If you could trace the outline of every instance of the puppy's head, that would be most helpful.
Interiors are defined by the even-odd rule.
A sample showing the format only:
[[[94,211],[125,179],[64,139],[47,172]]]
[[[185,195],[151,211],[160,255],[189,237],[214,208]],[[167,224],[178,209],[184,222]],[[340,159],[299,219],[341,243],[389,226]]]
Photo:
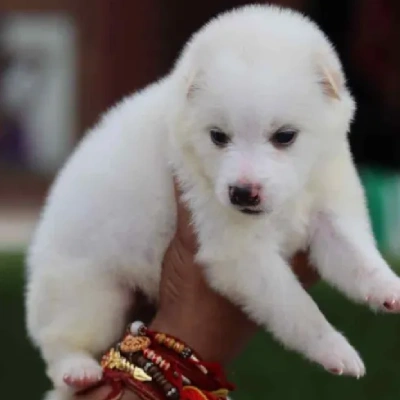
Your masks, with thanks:
[[[223,15],[210,23],[195,36],[185,50],[175,70],[175,76],[182,77],[181,95],[182,99],[177,114],[177,128],[174,134],[197,178],[207,183],[222,204],[247,214],[259,214],[276,210],[300,191],[327,158],[334,154],[347,139],[347,133],[354,111],[354,103],[346,87],[340,63],[329,42],[314,24],[299,14],[271,7],[260,6],[243,8]]]

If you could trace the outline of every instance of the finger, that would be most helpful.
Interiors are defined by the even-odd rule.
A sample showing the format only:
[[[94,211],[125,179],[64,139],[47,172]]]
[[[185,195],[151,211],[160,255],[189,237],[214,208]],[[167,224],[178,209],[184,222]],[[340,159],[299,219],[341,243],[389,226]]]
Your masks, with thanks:
[[[121,400],[140,400],[138,396],[132,392],[128,391],[126,391],[122,397]]]
[[[298,252],[292,259],[291,265],[294,273],[296,274],[299,280],[305,288],[308,288],[319,281],[320,278],[316,270],[310,263],[309,258],[309,254],[306,252]]]
[[[106,398],[112,390],[112,388],[108,386],[102,386],[95,390],[94,390],[87,394],[83,395],[79,395],[73,396],[71,400],[102,400]],[[121,400],[139,400],[139,399],[133,392],[126,390],[123,395],[122,394]]]
[[[92,391],[91,389],[89,393],[82,394],[78,394],[74,396],[73,396],[71,400],[100,400],[106,398],[109,393],[112,389],[108,386],[102,386],[98,388],[93,390]]]

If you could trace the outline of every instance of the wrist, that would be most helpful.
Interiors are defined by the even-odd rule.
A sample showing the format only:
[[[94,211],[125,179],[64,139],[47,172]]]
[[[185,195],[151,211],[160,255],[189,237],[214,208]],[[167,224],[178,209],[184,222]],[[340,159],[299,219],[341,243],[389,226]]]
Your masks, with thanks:
[[[98,399],[102,391],[109,390],[107,399],[121,398],[126,400],[139,398],[145,400],[155,400],[163,398],[174,400],[181,398],[199,398],[211,400],[225,400],[229,392],[234,389],[234,385],[228,382],[221,366],[217,363],[207,363],[197,352],[181,339],[163,332],[152,330],[139,321],[135,321],[131,325],[121,341],[107,351],[102,357],[103,377],[100,389],[93,388],[84,390],[79,393],[90,396],[85,399]]]
[[[204,307],[196,313],[191,312],[187,313],[183,311],[172,316],[160,309],[153,321],[150,325],[150,329],[163,332],[179,338],[191,347],[206,361],[217,362],[225,366],[231,362],[235,357],[239,355],[251,338],[257,332],[257,326],[252,322],[240,311],[223,298],[219,298],[217,302],[214,302],[210,308]]]

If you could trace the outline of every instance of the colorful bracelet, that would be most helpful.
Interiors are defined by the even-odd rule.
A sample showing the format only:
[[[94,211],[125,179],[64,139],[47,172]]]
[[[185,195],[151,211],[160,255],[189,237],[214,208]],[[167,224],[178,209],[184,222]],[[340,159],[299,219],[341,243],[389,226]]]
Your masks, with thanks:
[[[142,322],[138,321],[130,325],[122,341],[105,353],[100,361],[103,369],[103,377],[101,384],[107,383],[112,389],[105,400],[119,400],[126,389],[130,389],[140,398],[146,400],[157,400],[161,399],[176,400],[226,400],[229,392],[233,390],[234,386],[228,382],[220,365],[216,363],[206,363],[186,344],[173,336],[149,330]]]

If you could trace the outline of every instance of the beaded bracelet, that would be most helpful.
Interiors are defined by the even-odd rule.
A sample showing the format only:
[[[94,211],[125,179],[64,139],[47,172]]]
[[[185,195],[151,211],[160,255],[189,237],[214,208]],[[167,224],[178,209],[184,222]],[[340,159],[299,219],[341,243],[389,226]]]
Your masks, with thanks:
[[[229,392],[235,388],[226,379],[221,366],[215,363],[206,363],[188,346],[183,342],[172,336],[164,333],[151,331],[142,322],[138,321],[130,325],[122,341],[105,353],[100,361],[103,369],[103,378],[101,382],[111,385],[111,390],[105,400],[119,400],[127,387],[140,398],[146,400],[156,400],[164,398],[172,400],[226,400]]]
[[[166,334],[149,330],[144,324],[139,321],[137,321],[130,326],[130,334],[150,338],[152,342],[152,347],[160,351],[162,347],[169,351],[167,354],[171,357],[175,353],[178,357],[175,362],[180,365],[181,369],[193,368],[202,374],[197,374],[193,370],[192,373],[198,377],[197,381],[203,381],[203,385],[213,389],[221,387],[225,387],[229,390],[233,390],[233,386],[226,380],[221,366],[216,363],[207,363],[201,360],[200,356],[192,349],[184,343],[171,335]]]

